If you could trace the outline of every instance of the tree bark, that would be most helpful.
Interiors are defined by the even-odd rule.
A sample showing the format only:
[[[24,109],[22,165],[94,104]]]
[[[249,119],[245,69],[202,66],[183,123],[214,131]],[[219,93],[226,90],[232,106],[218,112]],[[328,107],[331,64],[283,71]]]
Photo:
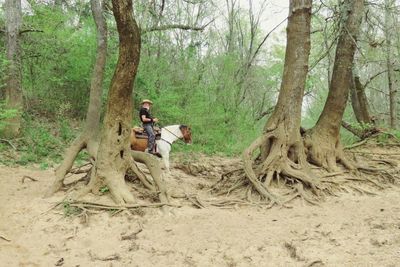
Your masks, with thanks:
[[[287,42],[283,78],[277,104],[273,113],[265,125],[263,135],[255,140],[243,153],[245,171],[246,175],[260,194],[266,198],[276,201],[273,196],[269,191],[268,186],[274,177],[289,177],[303,182],[312,186],[312,179],[307,173],[307,167],[305,153],[301,136],[300,131],[301,110],[306,78],[308,71],[308,60],[310,52],[310,28],[312,1],[310,0],[301,1],[291,0],[290,4],[287,31]],[[253,162],[252,155],[259,147],[261,151],[261,163]]]
[[[352,85],[350,88],[351,102],[354,114],[358,123],[364,124],[368,124],[373,123],[372,119],[370,115],[369,106],[367,97],[365,93],[365,88],[361,82],[359,76],[355,75],[352,78]]]
[[[324,167],[330,171],[337,170],[336,162],[339,161],[346,167],[350,169],[354,168],[353,164],[345,159],[339,136],[340,127],[351,85],[353,61],[356,48],[356,42],[359,30],[361,24],[364,7],[364,0],[345,0],[342,5],[342,25],[336,50],[335,60],[330,84],[328,97],[323,110],[316,125],[306,133],[305,139],[305,143],[308,153],[308,157],[314,164]]]
[[[16,110],[17,114],[13,117],[6,120],[7,126],[3,134],[7,137],[11,138],[19,135],[21,128],[21,117],[23,109],[23,101],[21,81],[22,81],[20,48],[19,39],[19,34],[22,22],[22,15],[21,0],[5,0],[5,7],[6,45],[8,63],[6,77],[5,94],[6,108]]]
[[[393,8],[394,1],[390,0],[385,0],[385,27],[384,27],[386,42],[386,58],[387,74],[387,78],[389,93],[389,99],[390,127],[395,130],[397,126],[397,92],[396,85],[394,82],[394,65],[392,51],[392,35],[391,31],[393,30],[393,25],[391,17],[390,8]]]
[[[86,148],[89,154],[92,158],[96,158],[98,145],[98,138],[101,110],[101,105],[102,87],[106,61],[107,53],[107,26],[106,21],[103,15],[104,5],[104,1],[91,0],[91,4],[92,14],[96,25],[97,35],[97,53],[91,81],[89,103],[86,119],[83,131],[72,143],[65,153],[63,161],[55,171],[56,178],[54,182],[46,193],[46,196],[50,196],[62,187],[65,176],[71,168],[78,154],[82,149]]]
[[[132,6],[132,0],[112,0],[113,10],[119,36],[119,56],[108,96],[108,102],[96,161],[95,172],[91,179],[90,183],[92,191],[96,192],[101,185],[107,185],[115,202],[119,204],[133,202],[134,200],[133,196],[128,189],[125,183],[125,175],[127,170],[131,168],[132,160],[129,138],[130,139],[132,115],[132,98],[133,84],[139,63],[141,42],[140,31],[136,22],[133,17]]]

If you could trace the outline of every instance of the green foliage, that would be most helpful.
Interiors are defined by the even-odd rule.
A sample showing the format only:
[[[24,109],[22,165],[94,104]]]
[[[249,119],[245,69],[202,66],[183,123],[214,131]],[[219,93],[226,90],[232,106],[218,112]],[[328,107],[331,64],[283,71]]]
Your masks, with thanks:
[[[242,8],[232,14],[232,29],[222,20],[217,27],[211,26],[202,32],[173,30],[142,34],[141,59],[134,87],[134,124],[139,125],[138,112],[140,101],[144,98],[151,98],[155,104],[151,113],[160,119],[161,126],[173,124],[187,124],[193,128],[193,146],[174,145],[173,152],[200,152],[210,154],[238,155],[260,134],[267,118],[261,115],[274,105],[280,88],[285,52],[283,37],[284,30],[272,35],[263,46],[257,58],[247,70],[248,61],[265,34],[260,27],[251,32],[248,11]],[[41,3],[34,4],[31,0],[33,7],[33,16],[24,16],[24,27],[43,31],[23,34],[21,42],[23,54],[23,86],[26,105],[22,137],[18,142],[18,164],[38,163],[44,169],[59,161],[64,150],[76,135],[76,127],[71,127],[71,123],[84,118],[88,106],[90,82],[96,51],[96,30],[87,1],[75,3],[63,10]],[[309,61],[311,68],[306,85],[306,95],[304,99],[302,124],[306,129],[314,126],[323,108],[328,90],[328,74],[331,70],[332,63],[327,56],[333,59],[337,29],[337,3],[329,0],[326,5],[320,6],[323,10],[314,14],[311,27],[316,30],[311,36],[313,45]],[[118,55],[118,39],[113,18],[107,14],[109,34],[106,71],[103,86],[103,103],[113,75]],[[135,15],[141,27],[145,28],[149,25],[154,25],[154,17],[148,15],[149,7],[140,1],[135,4]],[[163,19],[172,18],[177,22],[186,17],[185,8],[171,4],[165,5]],[[204,4],[198,21],[210,21],[216,14],[212,5]],[[12,116],[12,111],[7,111],[0,104],[0,132],[5,118]],[[342,129],[342,143],[347,144],[356,140],[352,134]],[[0,75],[4,77],[5,56],[4,45],[0,49]],[[351,110],[346,110],[345,121],[355,124]],[[88,158],[86,151],[78,154],[78,163]],[[366,57],[376,57],[377,51],[367,50]],[[0,152],[10,148],[5,144],[0,144]],[[4,40],[0,38],[0,43],[4,44]]]
[[[39,114],[51,117],[57,114],[60,108],[64,105],[69,107],[67,116],[84,117],[87,106],[90,84],[90,79],[95,56],[96,37],[94,25],[91,17],[82,17],[77,21],[72,11],[66,13],[41,4],[33,5],[35,16],[24,16],[24,22],[32,28],[42,30],[43,32],[23,35],[22,48],[24,52],[23,71],[25,73],[23,83],[26,95],[30,103],[29,109],[31,113]]]
[[[109,188],[106,186],[101,187],[99,190],[102,194],[103,193],[109,192]]]
[[[6,120],[15,117],[17,114],[18,116],[18,111],[19,110],[6,108],[6,106],[4,102],[2,100],[0,103],[0,137],[2,133],[2,132],[5,128],[7,125],[7,124]]]
[[[381,133],[377,136],[377,140],[378,144],[384,145],[389,143],[394,142],[393,140],[394,139],[395,141],[395,142],[399,142],[400,140],[400,131],[398,130],[389,130],[391,131]]]
[[[65,201],[62,203],[64,215],[65,217],[69,217],[79,215],[82,211],[83,210],[77,207],[71,206],[71,203],[67,201]]]
[[[31,163],[39,163],[41,168],[45,169],[51,166],[55,162],[59,162],[68,143],[70,141],[74,138],[74,133],[66,120],[64,120],[54,124],[48,121],[43,121],[35,120],[31,117],[25,115],[24,120],[23,135],[24,137],[19,144],[20,155],[17,161],[18,164],[25,165]]]

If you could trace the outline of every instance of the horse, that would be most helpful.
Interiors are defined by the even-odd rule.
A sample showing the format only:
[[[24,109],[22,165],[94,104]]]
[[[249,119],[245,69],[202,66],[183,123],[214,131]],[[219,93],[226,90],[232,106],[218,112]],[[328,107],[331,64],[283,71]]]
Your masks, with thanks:
[[[192,138],[191,127],[184,125],[172,125],[161,128],[161,134],[160,138],[156,142],[156,147],[163,160],[167,171],[170,172],[169,155],[172,145],[175,141],[179,139],[183,140],[187,144],[192,144]],[[140,151],[144,152],[147,148],[148,142],[147,134],[142,133],[140,137],[135,135],[138,133],[137,128],[132,128],[130,137],[131,149],[136,151]]]

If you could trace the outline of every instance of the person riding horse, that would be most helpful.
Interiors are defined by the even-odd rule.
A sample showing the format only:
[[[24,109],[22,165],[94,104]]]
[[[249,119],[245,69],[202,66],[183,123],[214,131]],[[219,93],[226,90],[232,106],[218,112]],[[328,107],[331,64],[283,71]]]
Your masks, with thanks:
[[[141,104],[142,104],[142,108],[141,108],[139,113],[140,119],[145,130],[148,136],[148,153],[153,154],[155,154],[155,139],[156,137],[153,128],[153,124],[159,121],[158,120],[157,118],[153,118],[150,112],[150,109],[153,103],[151,100],[145,99],[144,99]]]

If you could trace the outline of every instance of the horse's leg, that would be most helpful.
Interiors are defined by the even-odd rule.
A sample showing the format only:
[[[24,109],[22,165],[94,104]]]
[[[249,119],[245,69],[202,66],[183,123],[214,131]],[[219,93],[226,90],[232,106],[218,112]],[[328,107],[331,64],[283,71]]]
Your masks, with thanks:
[[[170,173],[170,169],[169,158],[169,153],[165,153],[165,155],[163,155],[163,159],[166,169],[167,173]]]
[[[168,173],[170,172],[169,165],[169,155],[168,151],[162,150],[160,146],[159,148],[159,153],[161,154],[162,158],[165,168]]]

